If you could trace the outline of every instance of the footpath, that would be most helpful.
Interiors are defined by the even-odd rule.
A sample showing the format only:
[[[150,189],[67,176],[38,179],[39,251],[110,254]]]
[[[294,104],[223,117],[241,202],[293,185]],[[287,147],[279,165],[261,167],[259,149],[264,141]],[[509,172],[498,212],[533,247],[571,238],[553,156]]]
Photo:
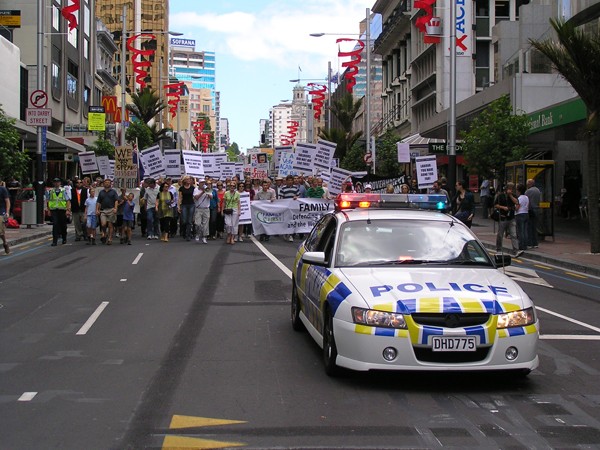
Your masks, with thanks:
[[[586,273],[591,275],[600,276],[600,254],[590,254],[589,227],[587,219],[574,219],[570,220],[559,217],[554,217],[554,237],[547,237],[539,242],[539,248],[527,250],[520,258],[528,259],[547,264],[551,264],[566,269]],[[7,241],[11,247],[28,241],[51,236],[53,225],[45,224],[41,225],[22,226],[18,229],[6,229]],[[489,250],[495,251],[496,233],[497,227],[495,221],[481,218],[481,211],[477,209],[477,213],[473,223],[472,230]],[[511,243],[509,238],[503,238],[503,247],[507,252],[511,250]],[[0,250],[0,258],[5,254]],[[69,226],[70,232],[73,227]]]

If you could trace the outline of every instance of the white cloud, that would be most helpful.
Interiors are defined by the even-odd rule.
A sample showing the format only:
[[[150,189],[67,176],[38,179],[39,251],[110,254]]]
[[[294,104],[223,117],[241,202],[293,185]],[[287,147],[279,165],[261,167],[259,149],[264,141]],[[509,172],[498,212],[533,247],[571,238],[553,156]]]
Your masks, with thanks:
[[[290,4],[281,1],[269,4],[264,9],[250,13],[239,11],[233,11],[220,14],[188,11],[170,15],[170,29],[184,31],[187,37],[196,39],[204,49],[213,49],[220,54],[227,54],[243,61],[255,61],[293,69],[300,65],[305,73],[322,72],[328,61],[334,61],[337,57],[337,47],[335,43],[335,36],[326,36],[319,38],[309,37],[310,33],[318,32],[337,33],[359,33],[359,23],[366,15],[365,2],[356,0],[307,0]]]

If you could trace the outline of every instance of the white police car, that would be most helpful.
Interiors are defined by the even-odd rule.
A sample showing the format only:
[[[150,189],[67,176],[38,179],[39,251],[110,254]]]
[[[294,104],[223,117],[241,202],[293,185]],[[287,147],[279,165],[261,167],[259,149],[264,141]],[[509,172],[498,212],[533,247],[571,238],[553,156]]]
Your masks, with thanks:
[[[527,374],[538,366],[537,348],[539,324],[533,303],[521,288],[497,267],[511,263],[510,256],[497,255],[492,259],[472,232],[458,220],[444,213],[446,206],[446,196],[410,194],[341,194],[336,201],[336,212],[324,216],[315,226],[298,251],[294,265],[291,315],[293,328],[298,331],[306,329],[322,348],[326,372],[332,376],[342,367],[361,371],[377,369],[394,370],[477,371],[484,370],[512,370],[520,374]],[[389,209],[390,205],[401,209]]]

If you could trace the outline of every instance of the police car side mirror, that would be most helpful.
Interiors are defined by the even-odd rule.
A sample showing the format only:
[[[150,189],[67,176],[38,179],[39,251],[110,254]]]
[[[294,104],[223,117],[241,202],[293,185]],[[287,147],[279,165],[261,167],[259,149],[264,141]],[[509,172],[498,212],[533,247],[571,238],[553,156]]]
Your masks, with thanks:
[[[320,266],[324,266],[326,265],[325,254],[324,252],[306,252],[302,255],[302,259],[303,263],[311,264]]]
[[[500,254],[496,254],[494,257],[495,262],[496,266],[501,267],[503,267],[511,265],[512,260],[510,255]]]

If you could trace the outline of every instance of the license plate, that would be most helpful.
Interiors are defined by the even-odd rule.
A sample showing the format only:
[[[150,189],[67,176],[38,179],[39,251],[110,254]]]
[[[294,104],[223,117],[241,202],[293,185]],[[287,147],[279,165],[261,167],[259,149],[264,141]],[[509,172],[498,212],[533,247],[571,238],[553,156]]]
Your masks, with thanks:
[[[474,336],[453,337],[447,336],[432,336],[432,351],[439,352],[453,352],[476,351],[476,337]]]

